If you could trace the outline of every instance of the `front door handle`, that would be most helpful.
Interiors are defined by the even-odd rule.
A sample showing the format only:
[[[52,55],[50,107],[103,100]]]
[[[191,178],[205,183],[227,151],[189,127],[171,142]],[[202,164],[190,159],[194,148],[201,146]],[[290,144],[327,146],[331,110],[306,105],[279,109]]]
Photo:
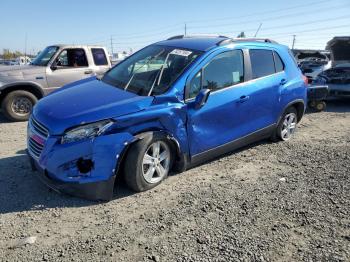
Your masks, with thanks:
[[[238,103],[243,103],[249,100],[250,97],[245,95],[243,95],[243,97],[242,95],[238,101]]]
[[[285,85],[287,82],[287,80],[285,79],[281,79],[280,84],[281,85]]]
[[[93,72],[94,71],[90,69],[85,71],[84,70],[84,74],[92,74]]]

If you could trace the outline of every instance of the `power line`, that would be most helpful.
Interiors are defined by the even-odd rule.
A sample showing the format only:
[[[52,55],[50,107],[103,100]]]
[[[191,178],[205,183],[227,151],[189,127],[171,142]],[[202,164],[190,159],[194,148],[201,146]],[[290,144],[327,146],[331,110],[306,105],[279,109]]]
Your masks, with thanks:
[[[317,1],[306,4],[298,5],[287,8],[271,10],[272,11],[258,12],[249,14],[236,17],[214,19],[208,20],[209,19],[203,20],[193,20],[187,23],[186,24],[186,35],[188,32],[188,23],[193,23],[213,21],[234,20],[254,16],[261,14],[265,14],[268,12],[269,14],[279,12],[283,12],[287,10],[298,9],[305,7],[319,5],[329,1],[325,0],[323,1]],[[112,34],[119,39],[134,39],[142,37],[148,37],[159,36],[160,34],[164,34],[176,31],[175,26],[179,30],[180,23],[167,26],[148,31],[146,31],[153,34],[141,34],[137,33],[127,34]],[[223,24],[225,25],[220,25],[198,26],[190,26],[190,28],[203,28],[223,26],[229,26],[233,24]],[[286,15],[282,16],[277,16],[279,17],[261,19],[259,20],[269,21],[279,19],[285,17]],[[339,8],[339,6],[334,7],[330,7],[326,10],[321,9],[317,10],[313,9],[313,12],[327,11],[331,8]],[[296,15],[306,14],[310,14],[310,11],[300,13],[299,11]],[[168,29],[173,27],[173,30],[169,31],[165,31],[159,32],[164,29]],[[258,20],[242,21],[245,23],[257,21]],[[249,30],[244,30],[247,31]]]
[[[264,32],[267,31],[274,29],[293,27],[301,25],[310,24],[328,23],[328,19],[327,18],[323,18],[319,20],[305,21],[301,23],[295,23],[291,24],[274,26],[270,27],[264,28]],[[116,42],[112,45],[126,45],[139,44],[151,42],[153,41],[144,41],[136,42],[136,44],[133,40],[132,42],[129,41],[127,42],[120,41]],[[334,17],[332,19],[333,21],[345,19],[348,19],[348,15],[344,15],[346,16]],[[246,31],[250,31],[257,30],[252,28],[253,29],[243,30]],[[187,27],[185,23],[185,32],[187,35]],[[228,32],[228,31],[220,33],[232,33],[232,31]],[[157,34],[157,38],[159,41],[159,34]],[[102,41],[98,43],[102,43],[104,41]],[[261,28],[257,29],[260,30],[260,29]]]
[[[346,25],[342,25],[327,27],[322,27],[310,29],[306,30],[290,32],[291,33],[283,33],[269,34],[269,36],[274,36],[285,35],[300,34],[298,33],[314,32],[320,30],[327,30],[340,28],[349,27],[350,25],[350,24],[344,24]]]
[[[230,17],[214,19],[196,20],[188,21],[188,23],[199,23],[211,21],[217,21],[232,20],[237,19],[254,16],[262,14],[270,13],[269,14],[283,11],[287,10],[303,8],[304,7],[313,6],[329,2],[329,0],[324,0],[322,1],[316,1],[306,4],[298,5],[290,7],[277,9],[270,10],[266,10],[262,12],[258,12],[240,16]]]
[[[297,17],[311,14],[310,11],[300,12],[299,10],[297,13],[293,13],[281,15],[273,17],[264,18],[264,19],[244,20],[239,20],[239,22],[243,24],[254,23],[263,21],[264,22],[278,20],[283,19],[289,16]],[[224,23],[226,24],[211,25],[191,26],[190,27],[191,29],[210,28],[225,27],[229,26],[236,25],[236,23]],[[349,5],[341,5],[337,6],[329,7],[318,9],[314,9],[312,13],[316,13],[329,12],[329,8],[341,8]],[[242,30],[241,26],[240,27]],[[247,31],[249,30],[244,30]]]

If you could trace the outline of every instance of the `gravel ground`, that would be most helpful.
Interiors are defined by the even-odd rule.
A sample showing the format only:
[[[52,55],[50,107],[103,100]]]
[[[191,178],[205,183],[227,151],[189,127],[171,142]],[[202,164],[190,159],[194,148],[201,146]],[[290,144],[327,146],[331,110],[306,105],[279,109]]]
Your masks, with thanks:
[[[9,261],[221,261],[350,261],[350,175],[350,102],[330,104],[326,113],[309,113],[304,117],[294,138],[290,142],[279,143],[261,142],[180,174],[171,176],[158,187],[148,192],[133,194],[121,183],[117,185],[115,199],[107,203],[96,203],[58,194],[45,187],[34,177],[24,153],[25,143],[26,123],[8,123],[1,117],[0,124],[0,260]]]

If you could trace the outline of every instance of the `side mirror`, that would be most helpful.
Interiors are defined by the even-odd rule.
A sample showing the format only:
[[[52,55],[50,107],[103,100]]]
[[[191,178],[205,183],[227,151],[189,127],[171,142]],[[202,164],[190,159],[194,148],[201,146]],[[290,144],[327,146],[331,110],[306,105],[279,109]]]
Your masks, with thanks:
[[[56,62],[53,62],[50,67],[51,70],[53,71],[57,70],[58,67],[57,66]]]
[[[195,109],[199,109],[204,106],[204,105],[207,101],[210,93],[211,91],[208,89],[202,89],[199,93],[195,99],[194,104]]]

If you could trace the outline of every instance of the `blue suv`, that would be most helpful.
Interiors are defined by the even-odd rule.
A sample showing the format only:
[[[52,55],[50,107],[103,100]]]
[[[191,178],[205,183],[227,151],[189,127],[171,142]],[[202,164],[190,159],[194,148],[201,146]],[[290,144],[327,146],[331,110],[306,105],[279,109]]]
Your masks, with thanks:
[[[164,41],[153,44],[142,49],[111,69],[101,78],[93,77],[69,84],[39,101],[34,109],[28,125],[28,152],[32,166],[47,185],[55,190],[91,199],[108,200],[112,198],[114,185],[117,174],[123,175],[128,187],[137,192],[153,188],[166,178],[171,170],[179,172],[230,151],[262,139],[271,138],[276,141],[290,139],[305,111],[307,87],[305,79],[298,68],[289,49],[268,39],[232,39],[221,36],[207,36],[193,37],[177,36]]]

